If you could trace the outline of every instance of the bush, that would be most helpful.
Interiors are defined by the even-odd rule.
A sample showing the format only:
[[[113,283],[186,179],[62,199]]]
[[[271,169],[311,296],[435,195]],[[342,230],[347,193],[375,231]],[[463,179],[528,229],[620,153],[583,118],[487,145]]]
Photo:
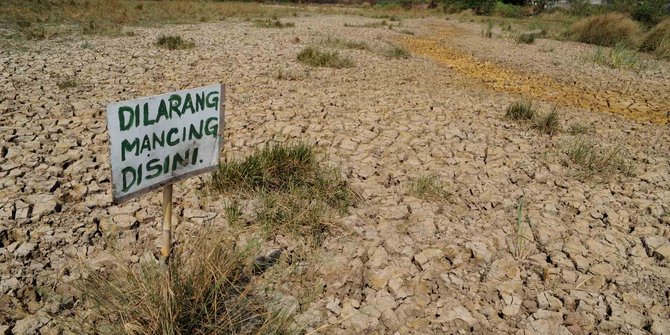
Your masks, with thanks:
[[[488,15],[492,13],[496,5],[496,0],[446,0],[443,8],[445,12],[452,13],[461,11],[466,9],[470,9],[474,10],[476,14],[481,15]]]
[[[523,8],[519,6],[516,6],[512,4],[507,4],[500,2],[496,2],[493,10],[493,14],[504,17],[523,17]]]
[[[568,30],[568,34],[575,40],[580,42],[604,46],[612,46],[622,42],[632,46],[634,39],[634,35],[639,31],[639,27],[637,23],[625,15],[618,13],[608,13],[606,14],[593,16],[582,19],[573,24]]]
[[[670,58],[670,18],[663,21],[651,29],[643,40],[640,47],[640,51],[647,52],[652,52],[662,58]]]

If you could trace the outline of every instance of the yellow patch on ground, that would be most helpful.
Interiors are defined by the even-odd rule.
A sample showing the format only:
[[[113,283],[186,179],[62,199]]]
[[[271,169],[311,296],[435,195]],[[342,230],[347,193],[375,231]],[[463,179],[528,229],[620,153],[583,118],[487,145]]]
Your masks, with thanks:
[[[661,123],[670,123],[670,108],[667,103],[670,99],[670,94],[662,96],[643,90],[631,91],[624,94],[615,91],[601,90],[562,83],[557,81],[550,77],[503,67],[489,62],[481,62],[470,55],[455,49],[446,46],[446,37],[454,33],[454,29],[446,29],[435,35],[424,37],[404,37],[399,42],[414,53],[425,56],[445,65],[463,75],[470,78],[481,80],[483,85],[496,91],[518,94],[530,99],[537,99],[549,102],[559,106],[579,108],[592,111],[615,113],[631,119]]]

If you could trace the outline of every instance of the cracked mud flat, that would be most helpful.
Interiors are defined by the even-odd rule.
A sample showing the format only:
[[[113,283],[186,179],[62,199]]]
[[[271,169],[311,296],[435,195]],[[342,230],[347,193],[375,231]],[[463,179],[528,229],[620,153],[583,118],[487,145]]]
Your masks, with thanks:
[[[518,46],[512,40],[482,38],[473,26],[434,19],[402,21],[403,27],[418,33],[410,38],[390,29],[346,28],[343,23],[364,23],[370,19],[339,16],[315,16],[286,19],[297,25],[290,29],[264,29],[239,21],[135,30],[135,37],[58,40],[28,44],[25,51],[5,50],[0,53],[0,288],[5,309],[0,312],[0,331],[17,334],[58,333],[54,316],[80,312],[68,284],[79,277],[78,260],[100,267],[112,258],[109,235],[128,263],[151,258],[159,237],[160,194],[154,193],[120,206],[112,206],[105,107],[110,102],[218,82],[228,84],[224,156],[240,157],[269,141],[300,140],[315,144],[331,166],[339,167],[364,200],[339,221],[343,233],[330,237],[307,263],[308,273],[321,287],[307,299],[296,292],[309,290],[292,281],[275,286],[282,302],[297,310],[296,323],[324,334],[446,334],[457,333],[532,334],[669,334],[670,330],[670,133],[668,126],[669,63],[659,62],[660,71],[642,74],[605,69],[574,60],[588,47],[575,43],[539,40],[536,45]],[[581,136],[603,144],[622,144],[636,165],[634,176],[579,181],[576,167],[563,164],[562,147],[579,137],[563,132],[551,137],[503,118],[505,107],[522,96],[534,99],[542,112],[558,104],[564,129],[573,121],[589,126],[590,133]],[[390,60],[369,51],[341,50],[358,64],[350,69],[309,68],[294,61],[297,53],[305,46],[329,35],[376,44],[402,43],[415,53],[410,59]],[[204,228],[231,234],[223,209],[226,201],[209,197],[201,192],[206,176],[185,181],[175,188],[177,239]],[[428,202],[407,194],[409,181],[430,173],[441,177],[451,195],[446,201]],[[195,49],[170,52],[152,46],[157,36],[176,33],[197,43]],[[530,224],[520,245],[514,238],[517,204],[523,194]],[[60,89],[56,84],[73,78],[78,86]],[[553,54],[539,51],[547,43],[557,48]],[[273,241],[282,248],[291,242]]]

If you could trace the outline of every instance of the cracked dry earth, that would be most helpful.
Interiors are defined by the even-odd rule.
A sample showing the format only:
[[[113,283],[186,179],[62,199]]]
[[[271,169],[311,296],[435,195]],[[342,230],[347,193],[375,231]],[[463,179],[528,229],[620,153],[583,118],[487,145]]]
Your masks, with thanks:
[[[78,308],[77,298],[67,284],[79,278],[78,259],[99,267],[112,257],[106,238],[112,233],[123,258],[133,264],[153,257],[159,234],[160,194],[153,193],[119,206],[112,205],[105,110],[106,103],[218,82],[228,84],[224,156],[241,157],[269,141],[304,141],[315,144],[330,165],[338,167],[363,200],[346,216],[333,219],[343,226],[306,262],[309,274],[320,287],[304,300],[299,282],[279,283],[275,289],[285,307],[296,310],[296,323],[321,334],[670,334],[670,130],[668,126],[670,79],[667,62],[643,73],[606,69],[580,61],[581,53],[594,47],[568,42],[540,40],[535,45],[518,45],[508,38],[483,39],[475,25],[435,19],[402,20],[402,26],[417,33],[412,37],[387,29],[344,27],[344,23],[365,23],[371,19],[340,16],[311,16],[286,19],[297,25],[289,29],[263,29],[241,21],[135,29],[134,37],[70,39],[30,43],[22,51],[4,50],[0,52],[0,289],[4,308],[0,316],[0,334],[58,334],[57,315],[67,315]],[[231,233],[223,211],[225,201],[201,193],[206,177],[196,177],[175,187],[177,238],[202,229]],[[388,59],[372,51],[339,50],[357,63],[350,69],[309,68],[294,59],[302,48],[327,36],[366,41],[372,45],[403,44],[414,54],[408,59]],[[579,167],[566,162],[564,147],[581,137],[609,146],[621,144],[635,165],[635,174],[578,179]],[[532,98],[542,112],[557,104],[564,129],[574,121],[590,128],[586,135],[571,135],[565,130],[552,137],[504,118],[504,108],[521,97]],[[411,180],[433,173],[446,182],[450,197],[443,201],[422,201],[406,191]],[[192,50],[166,51],[152,45],[157,36],[171,33],[196,41]],[[524,194],[527,221],[521,239],[515,231],[518,202]],[[59,88],[57,82],[75,79],[77,87]],[[611,97],[610,106],[599,97]],[[543,52],[549,44],[555,52]]]

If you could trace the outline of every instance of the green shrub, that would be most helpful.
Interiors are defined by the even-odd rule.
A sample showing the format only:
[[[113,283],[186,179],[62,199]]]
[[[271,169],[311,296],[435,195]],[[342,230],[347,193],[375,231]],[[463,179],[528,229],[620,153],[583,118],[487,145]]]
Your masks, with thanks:
[[[496,5],[496,0],[446,0],[443,6],[443,10],[448,13],[452,13],[461,11],[466,9],[470,9],[474,10],[475,14],[482,15],[488,15],[492,13]]]
[[[502,2],[496,2],[493,10],[493,14],[498,16],[507,17],[520,17],[524,16],[524,12],[522,7],[511,4],[506,4]]]
[[[305,47],[297,56],[298,61],[311,66],[322,67],[342,68],[353,67],[354,63],[351,59],[342,56],[336,52],[332,52],[322,51],[313,47]]]
[[[639,27],[637,23],[625,15],[618,13],[609,13],[605,14],[583,18],[572,25],[568,30],[568,35],[575,40],[580,42],[604,46],[614,46],[618,43],[625,43],[631,46],[634,42],[634,36],[639,31]]]

